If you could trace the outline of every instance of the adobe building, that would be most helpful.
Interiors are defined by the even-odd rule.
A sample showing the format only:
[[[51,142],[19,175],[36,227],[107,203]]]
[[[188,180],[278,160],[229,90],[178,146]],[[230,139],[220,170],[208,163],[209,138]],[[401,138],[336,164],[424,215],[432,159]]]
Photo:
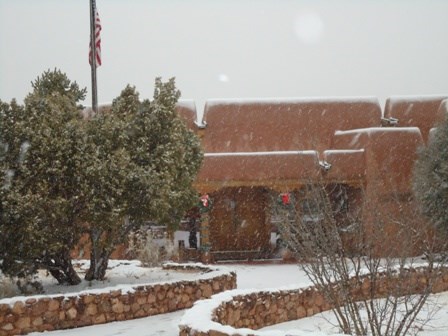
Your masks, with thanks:
[[[350,214],[363,222],[363,239],[367,242],[372,235],[381,242],[381,248],[373,250],[379,255],[421,252],[422,237],[412,235],[428,224],[417,213],[413,201],[411,184],[412,172],[418,148],[430,141],[432,129],[445,118],[448,112],[448,96],[409,96],[388,98],[383,112],[376,97],[306,98],[292,99],[210,100],[206,102],[202,119],[198,122],[195,102],[190,100],[179,100],[177,111],[188,127],[200,137],[204,153],[204,160],[194,185],[198,193],[209,196],[212,203],[210,210],[202,215],[198,251],[184,251],[188,257],[205,261],[227,259],[270,258],[273,252],[272,232],[275,228],[276,220],[272,210],[281,194],[290,194],[296,208],[301,209],[309,201],[303,190],[310,184],[325,184],[332,203],[342,211],[342,218],[336,218],[341,229],[344,244],[355,253],[359,253],[359,237],[354,237],[343,218]],[[396,233],[400,225],[406,225],[409,237],[397,237]],[[122,258],[125,250],[119,248],[114,255]],[[434,234],[428,229],[428,236]]]
[[[200,194],[208,194],[213,204],[202,225],[201,236],[201,252],[215,260],[266,257],[272,252],[271,232],[276,224],[271,210],[277,197],[284,192],[293,195],[299,209],[307,200],[303,193],[304,187],[311,183],[324,183],[328,188],[332,202],[340,204],[343,211],[359,215],[365,226],[364,240],[374,233],[381,242],[381,250],[375,250],[377,254],[398,253],[404,250],[403,245],[411,246],[413,253],[419,253],[420,241],[410,234],[425,222],[416,215],[411,192],[412,171],[418,148],[426,144],[430,136],[430,131],[446,114],[446,96],[424,97],[392,97],[387,99],[384,115],[377,99],[372,97],[340,98],[224,100],[210,100],[206,102],[202,120],[193,128],[200,137],[205,155],[203,164],[194,186]],[[396,234],[399,225],[409,225],[409,237],[397,239]],[[194,105],[190,104],[188,108],[184,107],[181,115],[190,121],[196,113]],[[353,244],[350,230],[346,230],[344,241],[347,245]],[[384,250],[384,246],[388,246],[390,251]]]

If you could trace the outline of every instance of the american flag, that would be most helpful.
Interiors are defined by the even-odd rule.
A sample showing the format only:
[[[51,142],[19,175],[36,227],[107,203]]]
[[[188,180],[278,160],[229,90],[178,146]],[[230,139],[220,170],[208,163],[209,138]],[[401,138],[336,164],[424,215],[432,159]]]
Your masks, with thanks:
[[[101,59],[101,38],[100,33],[102,28],[98,12],[96,7],[96,5],[94,9],[95,11],[95,46],[96,62],[96,66],[100,66],[102,64]],[[90,42],[89,49],[89,62],[91,66],[92,64],[92,53],[91,44]]]

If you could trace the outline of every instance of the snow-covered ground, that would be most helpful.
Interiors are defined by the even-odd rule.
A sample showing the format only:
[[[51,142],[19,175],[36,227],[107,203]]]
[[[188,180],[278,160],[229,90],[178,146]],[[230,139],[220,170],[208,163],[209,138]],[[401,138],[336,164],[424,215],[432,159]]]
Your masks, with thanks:
[[[134,260],[129,261],[125,260],[110,260],[104,281],[87,281],[83,279],[79,285],[69,287],[71,292],[78,292],[82,290],[102,290],[108,288],[112,288],[124,285],[131,285],[145,283],[145,284],[176,281],[197,279],[200,272],[186,272],[170,270],[165,270],[160,267],[155,267],[151,268],[141,267],[140,261]],[[63,293],[67,293],[67,287],[59,285],[55,279],[50,276],[46,280],[45,289],[47,294]],[[89,267],[89,261],[81,260],[74,263],[79,268],[78,272],[82,278]]]
[[[422,309],[421,316],[424,322],[429,315],[431,320],[420,330],[410,330],[408,335],[435,336],[444,336],[448,335],[448,293],[444,293],[431,296],[428,300],[426,306]],[[337,321],[331,310],[311,317],[283,323],[259,329],[262,331],[285,330],[297,330],[317,332],[318,331],[330,335],[338,332]],[[288,333],[292,336],[297,334],[293,333]]]
[[[55,331],[47,334],[54,336],[62,335],[66,336],[77,335],[89,336],[108,335],[134,335],[145,336],[168,335],[173,336],[178,335],[178,324],[185,311],[176,312],[128,321],[111,323],[102,325],[67,330]],[[260,289],[304,285],[309,284],[309,281],[297,265],[226,265],[226,267],[237,272],[239,289]],[[323,335],[320,333],[333,334],[338,332],[331,312],[327,312],[313,317],[268,327],[262,330],[291,330],[290,335],[301,335],[294,330],[301,330]],[[431,336],[437,336],[448,335],[448,294],[433,295],[431,299],[436,301],[438,310],[431,321],[418,335]],[[30,335],[43,335],[40,333],[34,333]],[[127,274],[122,274],[125,278]]]
[[[74,265],[75,269],[83,280],[79,285],[73,286],[62,286],[57,283],[56,279],[43,270],[39,271],[38,277],[45,291],[45,295],[66,294],[83,292],[87,292],[109,291],[120,286],[121,290],[125,290],[133,285],[138,284],[164,283],[185,280],[191,280],[196,279],[200,276],[200,272],[185,271],[165,270],[160,267],[155,267],[151,268],[141,267],[141,262],[136,260],[110,260],[104,281],[87,281],[83,279],[86,271],[89,267],[89,260],[75,260]],[[18,296],[18,288],[11,286],[15,291]],[[9,299],[3,299],[4,304]],[[17,297],[10,299],[13,300],[17,299]]]

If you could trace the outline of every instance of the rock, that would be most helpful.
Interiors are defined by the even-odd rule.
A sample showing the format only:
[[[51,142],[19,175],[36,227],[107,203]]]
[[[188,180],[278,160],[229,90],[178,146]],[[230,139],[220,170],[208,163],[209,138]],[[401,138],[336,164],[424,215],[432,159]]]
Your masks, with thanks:
[[[112,308],[109,300],[103,300],[98,304],[98,308],[100,312],[104,312],[105,313],[110,312]]]
[[[214,292],[218,292],[220,289],[220,282],[218,281],[214,281],[213,284],[213,290]]]
[[[149,294],[147,297],[147,302],[150,303],[155,303],[156,301],[156,296],[153,294]]]
[[[228,334],[220,332],[221,331],[211,330],[209,332],[209,336],[228,336]]]
[[[99,315],[95,317],[94,316],[93,322],[94,320],[94,324],[102,324],[106,322],[106,318],[104,314],[101,314]]]
[[[14,329],[14,326],[10,323],[5,324],[4,327],[3,325],[1,329],[3,330],[10,331]]]
[[[38,301],[31,307],[32,315],[35,316],[39,316],[43,315],[47,310],[48,312],[48,303],[43,301]]]
[[[161,289],[162,290],[158,291],[157,296],[158,300],[161,301],[166,297],[166,293],[165,291]]]
[[[14,303],[12,310],[13,313],[19,315],[23,314],[25,310],[25,305],[22,301],[18,301]]]
[[[147,298],[142,296],[140,297],[138,297],[136,301],[139,305],[143,305],[143,304],[147,303]]]
[[[32,325],[35,327],[37,327],[43,325],[43,321],[42,317],[38,317],[36,318],[32,321]]]
[[[112,307],[112,311],[115,313],[120,314],[124,312],[124,305],[120,302],[115,303]]]
[[[4,322],[11,323],[12,323],[16,321],[16,316],[13,314],[7,314],[4,319],[6,321]]]
[[[76,319],[77,315],[77,310],[73,307],[69,309],[66,313],[66,314],[68,318],[68,319],[72,320]]]
[[[307,312],[303,306],[299,306],[297,309],[297,318],[299,318],[299,319],[307,316]]]
[[[110,296],[114,298],[121,296],[122,292],[121,290],[113,290],[112,292],[111,290]]]
[[[58,310],[60,306],[60,302],[57,300],[53,300],[55,299],[48,301],[48,311],[54,311]]]
[[[31,325],[31,318],[29,317],[21,317],[15,322],[15,326],[20,329],[22,329],[29,328]]]
[[[94,295],[86,295],[82,296],[82,299],[84,303],[85,304],[87,305],[95,301],[95,297],[97,296]]]
[[[98,309],[96,305],[97,304],[92,303],[88,305],[86,309],[86,314],[92,316],[96,315],[98,313]]]
[[[206,284],[204,285],[203,285],[201,289],[202,291],[202,295],[206,298],[210,298],[212,295],[213,294],[211,285],[207,284]]]

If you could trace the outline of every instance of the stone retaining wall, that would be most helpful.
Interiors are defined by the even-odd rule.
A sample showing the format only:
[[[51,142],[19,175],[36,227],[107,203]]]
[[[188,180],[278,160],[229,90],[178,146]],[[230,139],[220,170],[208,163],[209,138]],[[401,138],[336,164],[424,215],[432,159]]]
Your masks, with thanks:
[[[206,298],[210,298],[213,294],[236,288],[236,274],[232,272],[222,272],[217,268],[198,265],[167,264],[164,268],[171,269],[186,269],[197,270],[207,273],[202,279],[190,281],[183,281],[164,284],[156,284],[133,286],[131,291],[118,289],[110,292],[73,294],[64,296],[44,296],[30,297],[22,301],[13,301],[13,303],[0,303],[0,336],[24,334],[34,331],[41,331],[71,328],[132,319],[170,312],[191,307],[195,301]]]
[[[199,303],[189,310],[182,320],[180,327],[180,336],[253,336],[262,335],[255,330],[271,325],[307,317],[332,309],[332,306],[316,288],[312,287],[287,290],[265,291],[240,294],[241,291],[235,291],[219,294],[211,299]],[[426,286],[428,281],[433,280],[431,293],[436,293],[448,290],[448,275],[446,271],[435,276],[427,274],[421,270],[412,269],[407,271],[406,276],[398,277],[393,280],[385,281],[386,276],[379,280],[374,296],[378,298],[386,295],[388,288],[400,288],[412,293],[421,292]],[[354,299],[356,301],[370,298],[372,294],[369,278],[365,277],[360,281],[359,277],[355,286],[351,286]],[[192,317],[199,314],[211,317],[209,323],[197,323]],[[404,290],[400,294],[405,295]]]

